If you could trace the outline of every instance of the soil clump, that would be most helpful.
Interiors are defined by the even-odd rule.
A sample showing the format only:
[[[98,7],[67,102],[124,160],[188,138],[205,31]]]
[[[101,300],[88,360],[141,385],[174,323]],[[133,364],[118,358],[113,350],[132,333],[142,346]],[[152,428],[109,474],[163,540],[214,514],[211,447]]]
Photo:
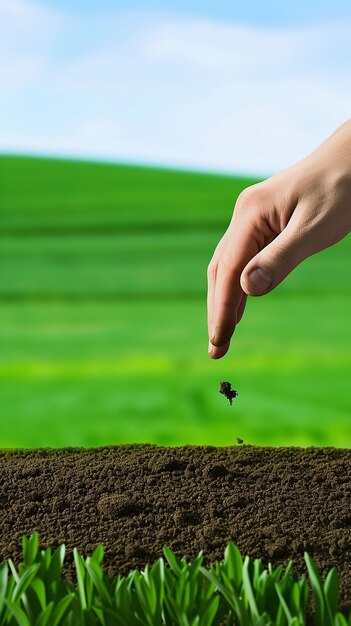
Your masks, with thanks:
[[[230,405],[232,405],[234,399],[238,396],[238,392],[236,390],[232,389],[231,383],[229,382],[225,382],[225,381],[220,383],[220,388],[219,393],[225,396],[229,401]]]

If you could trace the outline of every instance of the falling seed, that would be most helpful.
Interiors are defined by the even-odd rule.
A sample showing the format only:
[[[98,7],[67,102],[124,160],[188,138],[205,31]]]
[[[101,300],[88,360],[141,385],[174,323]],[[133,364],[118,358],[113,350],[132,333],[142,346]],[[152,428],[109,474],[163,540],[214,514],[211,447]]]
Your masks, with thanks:
[[[233,389],[230,382],[221,382],[220,384],[220,388],[219,392],[225,396],[229,401],[230,405],[232,405],[232,400],[238,396],[238,392]]]

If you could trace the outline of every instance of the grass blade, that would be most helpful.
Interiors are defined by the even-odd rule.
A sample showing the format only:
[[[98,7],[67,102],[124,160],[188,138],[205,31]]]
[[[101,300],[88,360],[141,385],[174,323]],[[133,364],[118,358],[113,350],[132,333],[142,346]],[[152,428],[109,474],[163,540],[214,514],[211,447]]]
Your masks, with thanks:
[[[212,597],[212,599],[207,607],[199,619],[200,626],[211,626],[218,612],[220,602],[220,598],[218,595]]]
[[[315,626],[327,626],[325,622],[325,609],[324,594],[321,579],[315,564],[311,556],[306,552],[305,552],[304,556],[310,578],[312,586],[315,599],[315,615],[314,620]]]
[[[113,605],[112,599],[102,579],[102,571],[97,564],[89,559],[87,559],[86,568],[88,573],[100,596],[102,600],[110,609]]]
[[[254,594],[251,583],[249,569],[250,565],[250,561],[249,557],[246,557],[244,562],[243,569],[243,586],[252,614],[255,619],[259,619],[259,614]]]
[[[348,622],[345,616],[339,613],[335,616],[334,626],[350,626],[351,622],[351,615],[349,621]]]
[[[210,571],[206,570],[205,568],[201,568],[202,573],[206,578],[212,582],[214,586],[218,589],[223,597],[226,601],[229,607],[233,609],[235,615],[237,616],[239,625],[242,626],[251,626],[250,624],[249,617],[245,608],[242,600],[238,595],[236,591],[228,580],[230,586],[228,587],[222,583],[220,579]]]
[[[3,563],[0,567],[0,617],[3,608],[8,586],[8,567],[6,563]]]
[[[324,589],[325,599],[329,616],[330,623],[333,624],[334,618],[336,614],[338,609],[339,595],[339,578],[338,573],[335,567],[329,571],[324,584]]]
[[[36,563],[29,567],[18,580],[18,581],[13,591],[12,597],[11,599],[13,603],[17,602],[21,598],[32,581],[36,575],[41,564]]]
[[[76,571],[77,576],[78,590],[81,606],[83,611],[87,609],[87,603],[85,589],[85,569],[83,560],[78,552],[77,548],[74,548],[73,553]]]
[[[25,535],[22,539],[23,565],[26,567],[32,565],[35,561],[38,554],[39,546],[39,536],[37,532],[34,532],[28,539]]]
[[[38,577],[36,577],[32,580],[31,584],[31,588],[35,593],[37,597],[42,611],[46,609],[47,604],[46,599],[46,588],[44,583],[42,579]]]
[[[73,599],[74,599],[75,595],[74,593],[70,593],[59,601],[55,607],[52,616],[50,626],[59,626],[60,623],[64,615],[72,603]]]
[[[233,542],[229,542],[225,550],[224,557],[224,564],[226,568],[226,572],[229,580],[237,586],[241,584],[242,580],[243,560],[240,552],[237,546]]]
[[[173,572],[178,576],[179,576],[181,572],[183,567],[183,563],[182,562],[173,552],[173,551],[166,547],[163,550],[164,556],[165,556],[168,563]]]
[[[104,552],[104,547],[100,544],[98,545],[97,545],[92,554],[91,559],[93,561],[99,565],[100,566],[102,565],[104,558],[105,550]]]
[[[280,601],[280,602],[289,624],[290,624],[293,619],[293,617],[283,596],[280,589],[279,590],[279,586],[276,582],[275,585],[275,589]]]
[[[5,604],[7,607],[10,613],[14,618],[19,626],[32,626],[28,618],[24,612],[19,606],[19,605],[14,602],[5,599]]]
[[[52,611],[54,607],[54,602],[51,602],[46,608],[39,616],[35,623],[35,626],[48,626]],[[51,626],[51,621],[50,624]]]

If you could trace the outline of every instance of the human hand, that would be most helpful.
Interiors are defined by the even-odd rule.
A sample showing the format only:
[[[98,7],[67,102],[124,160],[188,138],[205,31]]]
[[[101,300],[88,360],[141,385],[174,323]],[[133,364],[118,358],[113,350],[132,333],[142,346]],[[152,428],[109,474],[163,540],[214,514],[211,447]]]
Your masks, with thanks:
[[[248,295],[259,296],[270,292],[285,279],[288,274],[306,258],[338,242],[351,231],[351,120],[344,124],[314,152],[293,166],[262,182],[245,189],[238,198],[229,227],[217,246],[208,268],[208,312],[209,356],[214,359],[219,359],[227,353],[233,333],[243,314]]]

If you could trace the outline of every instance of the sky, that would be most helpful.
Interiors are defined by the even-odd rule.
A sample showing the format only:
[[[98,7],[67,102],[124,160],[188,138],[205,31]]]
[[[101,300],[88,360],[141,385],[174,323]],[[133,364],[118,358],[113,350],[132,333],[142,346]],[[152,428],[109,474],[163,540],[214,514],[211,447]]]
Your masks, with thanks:
[[[286,167],[312,150],[341,123],[351,116],[351,3],[319,1],[284,3],[273,0],[264,3],[257,1],[161,0],[76,0],[0,0],[0,152],[9,152],[79,157],[228,172],[267,175]]]

